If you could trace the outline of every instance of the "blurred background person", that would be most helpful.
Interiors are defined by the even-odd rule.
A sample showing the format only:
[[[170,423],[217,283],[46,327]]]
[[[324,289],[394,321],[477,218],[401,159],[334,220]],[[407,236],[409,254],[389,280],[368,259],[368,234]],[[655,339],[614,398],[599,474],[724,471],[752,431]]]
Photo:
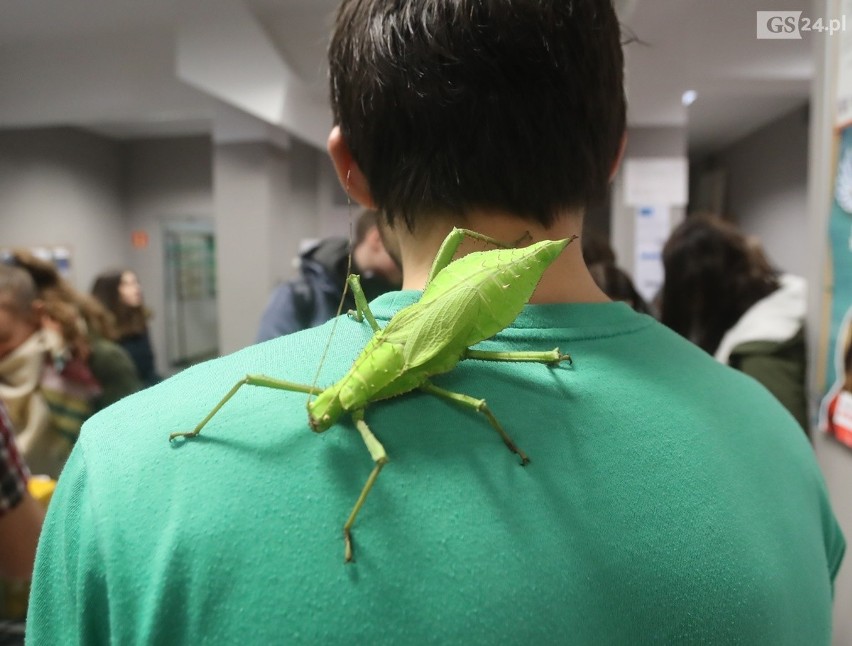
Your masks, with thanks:
[[[638,292],[629,275],[614,264],[605,262],[599,262],[588,266],[589,271],[597,286],[610,298],[614,301],[625,302],[638,312],[650,315],[650,308]]]
[[[673,231],[663,250],[665,278],[660,301],[662,322],[723,362],[751,376],[763,384],[788,409],[807,433],[806,358],[804,327],[806,312],[806,284],[803,278],[787,274],[780,274],[771,266],[757,241],[748,239],[734,226],[718,217],[703,214],[689,217]]]
[[[299,260],[299,277],[282,284],[275,289],[261,318],[257,338],[259,342],[322,324],[337,314],[347,275],[350,245],[345,237],[333,237],[320,241],[303,252]],[[361,283],[368,301],[386,292],[398,288],[401,282],[401,269],[385,244],[384,233],[380,228],[379,215],[373,211],[363,211],[356,222],[354,243],[352,247],[352,273],[361,275]],[[352,294],[348,292],[343,311],[355,308]]]
[[[584,228],[581,238],[581,243],[583,258],[595,283],[612,300],[625,302],[638,312],[648,314],[652,313],[649,306],[637,291],[633,282],[628,274],[617,266],[616,255],[607,238],[590,228]]]
[[[28,271],[35,283],[38,297],[43,308],[43,324],[54,329],[61,334],[68,351],[66,371],[73,368],[76,361],[88,368],[97,384],[98,392],[92,401],[94,413],[143,387],[132,357],[116,342],[118,335],[113,315],[96,299],[73,288],[59,273],[53,264],[35,256],[31,252],[19,249],[12,252],[10,260],[18,267]]]
[[[616,255],[607,237],[595,230],[589,227],[584,227],[580,240],[583,259],[587,266],[601,263],[606,264],[616,264]]]
[[[131,357],[144,387],[157,383],[162,380],[155,368],[155,359],[147,323],[152,313],[144,306],[142,289],[135,273],[129,270],[104,272],[97,277],[92,286],[91,293],[114,317],[117,334],[116,341]]]
[[[5,405],[16,435],[16,441],[30,467],[34,472],[57,478],[68,457],[82,422],[92,411],[88,398],[91,375],[78,376],[77,366],[67,372],[67,349],[59,331],[43,325],[43,305],[37,298],[36,286],[29,273],[21,268],[0,264],[0,399]],[[49,397],[60,405],[52,407],[48,402]]]

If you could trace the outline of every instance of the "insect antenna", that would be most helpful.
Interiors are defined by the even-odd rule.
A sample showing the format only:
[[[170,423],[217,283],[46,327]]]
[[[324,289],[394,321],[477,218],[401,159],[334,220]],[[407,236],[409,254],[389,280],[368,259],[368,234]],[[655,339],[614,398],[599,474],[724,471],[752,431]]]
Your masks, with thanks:
[[[346,179],[347,213],[349,229],[348,233],[349,243],[349,248],[347,258],[346,278],[339,302],[335,318],[311,384],[311,391],[308,395],[306,406],[310,404],[318,383],[319,378],[339,321],[341,316],[346,297],[349,289],[348,278],[352,271],[352,261],[354,241],[354,233],[351,198],[349,194],[349,189],[350,171],[347,171]]]

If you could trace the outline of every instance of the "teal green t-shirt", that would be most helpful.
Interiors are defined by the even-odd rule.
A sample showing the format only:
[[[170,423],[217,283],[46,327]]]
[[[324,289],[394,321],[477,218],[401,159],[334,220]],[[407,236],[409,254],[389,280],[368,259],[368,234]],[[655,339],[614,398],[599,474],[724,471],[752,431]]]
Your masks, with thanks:
[[[420,391],[368,407],[365,418],[390,457],[354,526],[355,562],[344,565],[342,527],[374,463],[349,418],[320,435],[307,427],[306,394],[243,386],[194,440],[169,444],[169,433],[191,430],[239,379],[251,372],[310,385],[332,329],[334,334],[317,384],[328,385],[345,373],[372,333],[367,324],[346,319],[268,342],[195,367],[114,405],[88,421],[57,487],[38,551],[28,622],[29,644],[611,644],[615,643],[826,644],[830,643],[832,586],[845,546],[810,446],[794,419],[755,381],[721,364],[659,324],[621,304],[528,305],[512,326],[477,348],[489,350],[563,350],[574,360],[559,366],[468,360],[433,382],[444,389],[486,399],[493,413],[532,462],[523,468],[481,415]],[[420,294],[400,291],[378,298],[371,306],[381,325]]]

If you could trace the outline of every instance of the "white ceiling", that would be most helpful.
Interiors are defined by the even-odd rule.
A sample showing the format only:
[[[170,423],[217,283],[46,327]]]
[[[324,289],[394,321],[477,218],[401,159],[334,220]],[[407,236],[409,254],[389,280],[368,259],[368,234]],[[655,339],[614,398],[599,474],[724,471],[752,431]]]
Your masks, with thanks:
[[[2,3],[0,17],[0,127],[75,125],[120,138],[210,131],[221,100],[177,78],[178,40],[182,30],[212,24],[241,2],[237,0],[30,0]],[[688,130],[691,150],[701,152],[720,148],[808,100],[812,73],[811,38],[825,37],[818,34],[802,40],[756,40],[755,10],[762,7],[752,0],[618,0],[624,25],[640,40],[626,46],[629,123],[633,126],[685,126]],[[244,5],[285,65],[299,77],[307,101],[325,101],[325,49],[336,0],[245,0]],[[801,10],[802,0],[772,0],[772,10]],[[698,92],[698,99],[688,110],[681,105],[681,94],[689,88]],[[219,24],[218,38],[228,38]]]

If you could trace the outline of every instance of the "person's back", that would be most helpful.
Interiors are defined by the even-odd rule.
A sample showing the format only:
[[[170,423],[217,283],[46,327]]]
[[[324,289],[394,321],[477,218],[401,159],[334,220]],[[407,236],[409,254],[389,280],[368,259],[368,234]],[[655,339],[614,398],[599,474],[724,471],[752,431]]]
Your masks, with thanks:
[[[532,461],[523,469],[483,419],[425,395],[404,397],[368,408],[368,421],[391,458],[354,529],[355,563],[344,565],[341,526],[372,464],[350,423],[317,437],[307,426],[306,395],[261,389],[238,393],[196,440],[171,448],[167,436],[201,420],[214,401],[247,371],[310,383],[332,325],[297,333],[190,370],[140,395],[123,400],[88,424],[52,504],[69,512],[49,519],[46,536],[50,542],[72,540],[74,551],[52,550],[40,560],[31,611],[33,643],[203,643],[327,643],[345,638],[353,643],[644,643],[829,643],[832,580],[844,551],[810,447],[792,419],[760,387],[624,304],[529,305],[514,326],[483,347],[539,350],[557,345],[572,354],[574,366],[502,365],[471,361],[436,382],[444,388],[488,398],[494,413]],[[367,323],[340,320],[321,379],[323,385],[342,375],[371,334]],[[372,308],[380,322],[419,294],[405,291],[380,298]],[[85,595],[86,612],[73,622],[80,593]]]
[[[345,373],[373,335],[371,325],[347,317],[191,368],[98,414],[87,425],[54,496],[39,551],[28,626],[33,643],[584,643],[829,643],[832,584],[845,548],[812,453],[795,422],[765,390],[627,305],[610,302],[595,284],[576,244],[569,244],[547,268],[518,320],[476,349],[483,351],[448,372],[422,370],[424,390],[361,407],[341,391],[342,418],[321,435],[310,431],[305,395],[274,379],[327,386]],[[453,270],[431,281],[431,264],[454,225],[518,246],[571,238],[581,232],[583,210],[604,196],[623,147],[625,112],[618,22],[608,3],[594,0],[343,0],[329,52],[335,122],[328,145],[338,175],[354,200],[379,209],[399,242],[404,291],[384,295],[371,304],[381,329],[427,285],[459,281],[472,321],[446,306],[413,338],[399,331],[360,365],[379,375],[379,353],[395,358],[437,348],[426,363],[443,367],[440,346],[460,328],[475,328],[508,307],[500,280],[478,293]],[[484,416],[452,404],[463,396],[487,399],[494,416],[532,461],[524,468]],[[344,526],[363,487],[382,464],[380,442],[389,456],[352,528],[355,562],[344,563]],[[574,359],[551,366],[489,351],[551,351],[556,347]],[[247,373],[284,390],[246,386]],[[169,441],[170,434],[190,433],[207,417],[202,433]],[[352,390],[369,391],[372,384],[352,378]],[[494,268],[484,260],[477,279]],[[461,254],[483,246],[465,242]]]

